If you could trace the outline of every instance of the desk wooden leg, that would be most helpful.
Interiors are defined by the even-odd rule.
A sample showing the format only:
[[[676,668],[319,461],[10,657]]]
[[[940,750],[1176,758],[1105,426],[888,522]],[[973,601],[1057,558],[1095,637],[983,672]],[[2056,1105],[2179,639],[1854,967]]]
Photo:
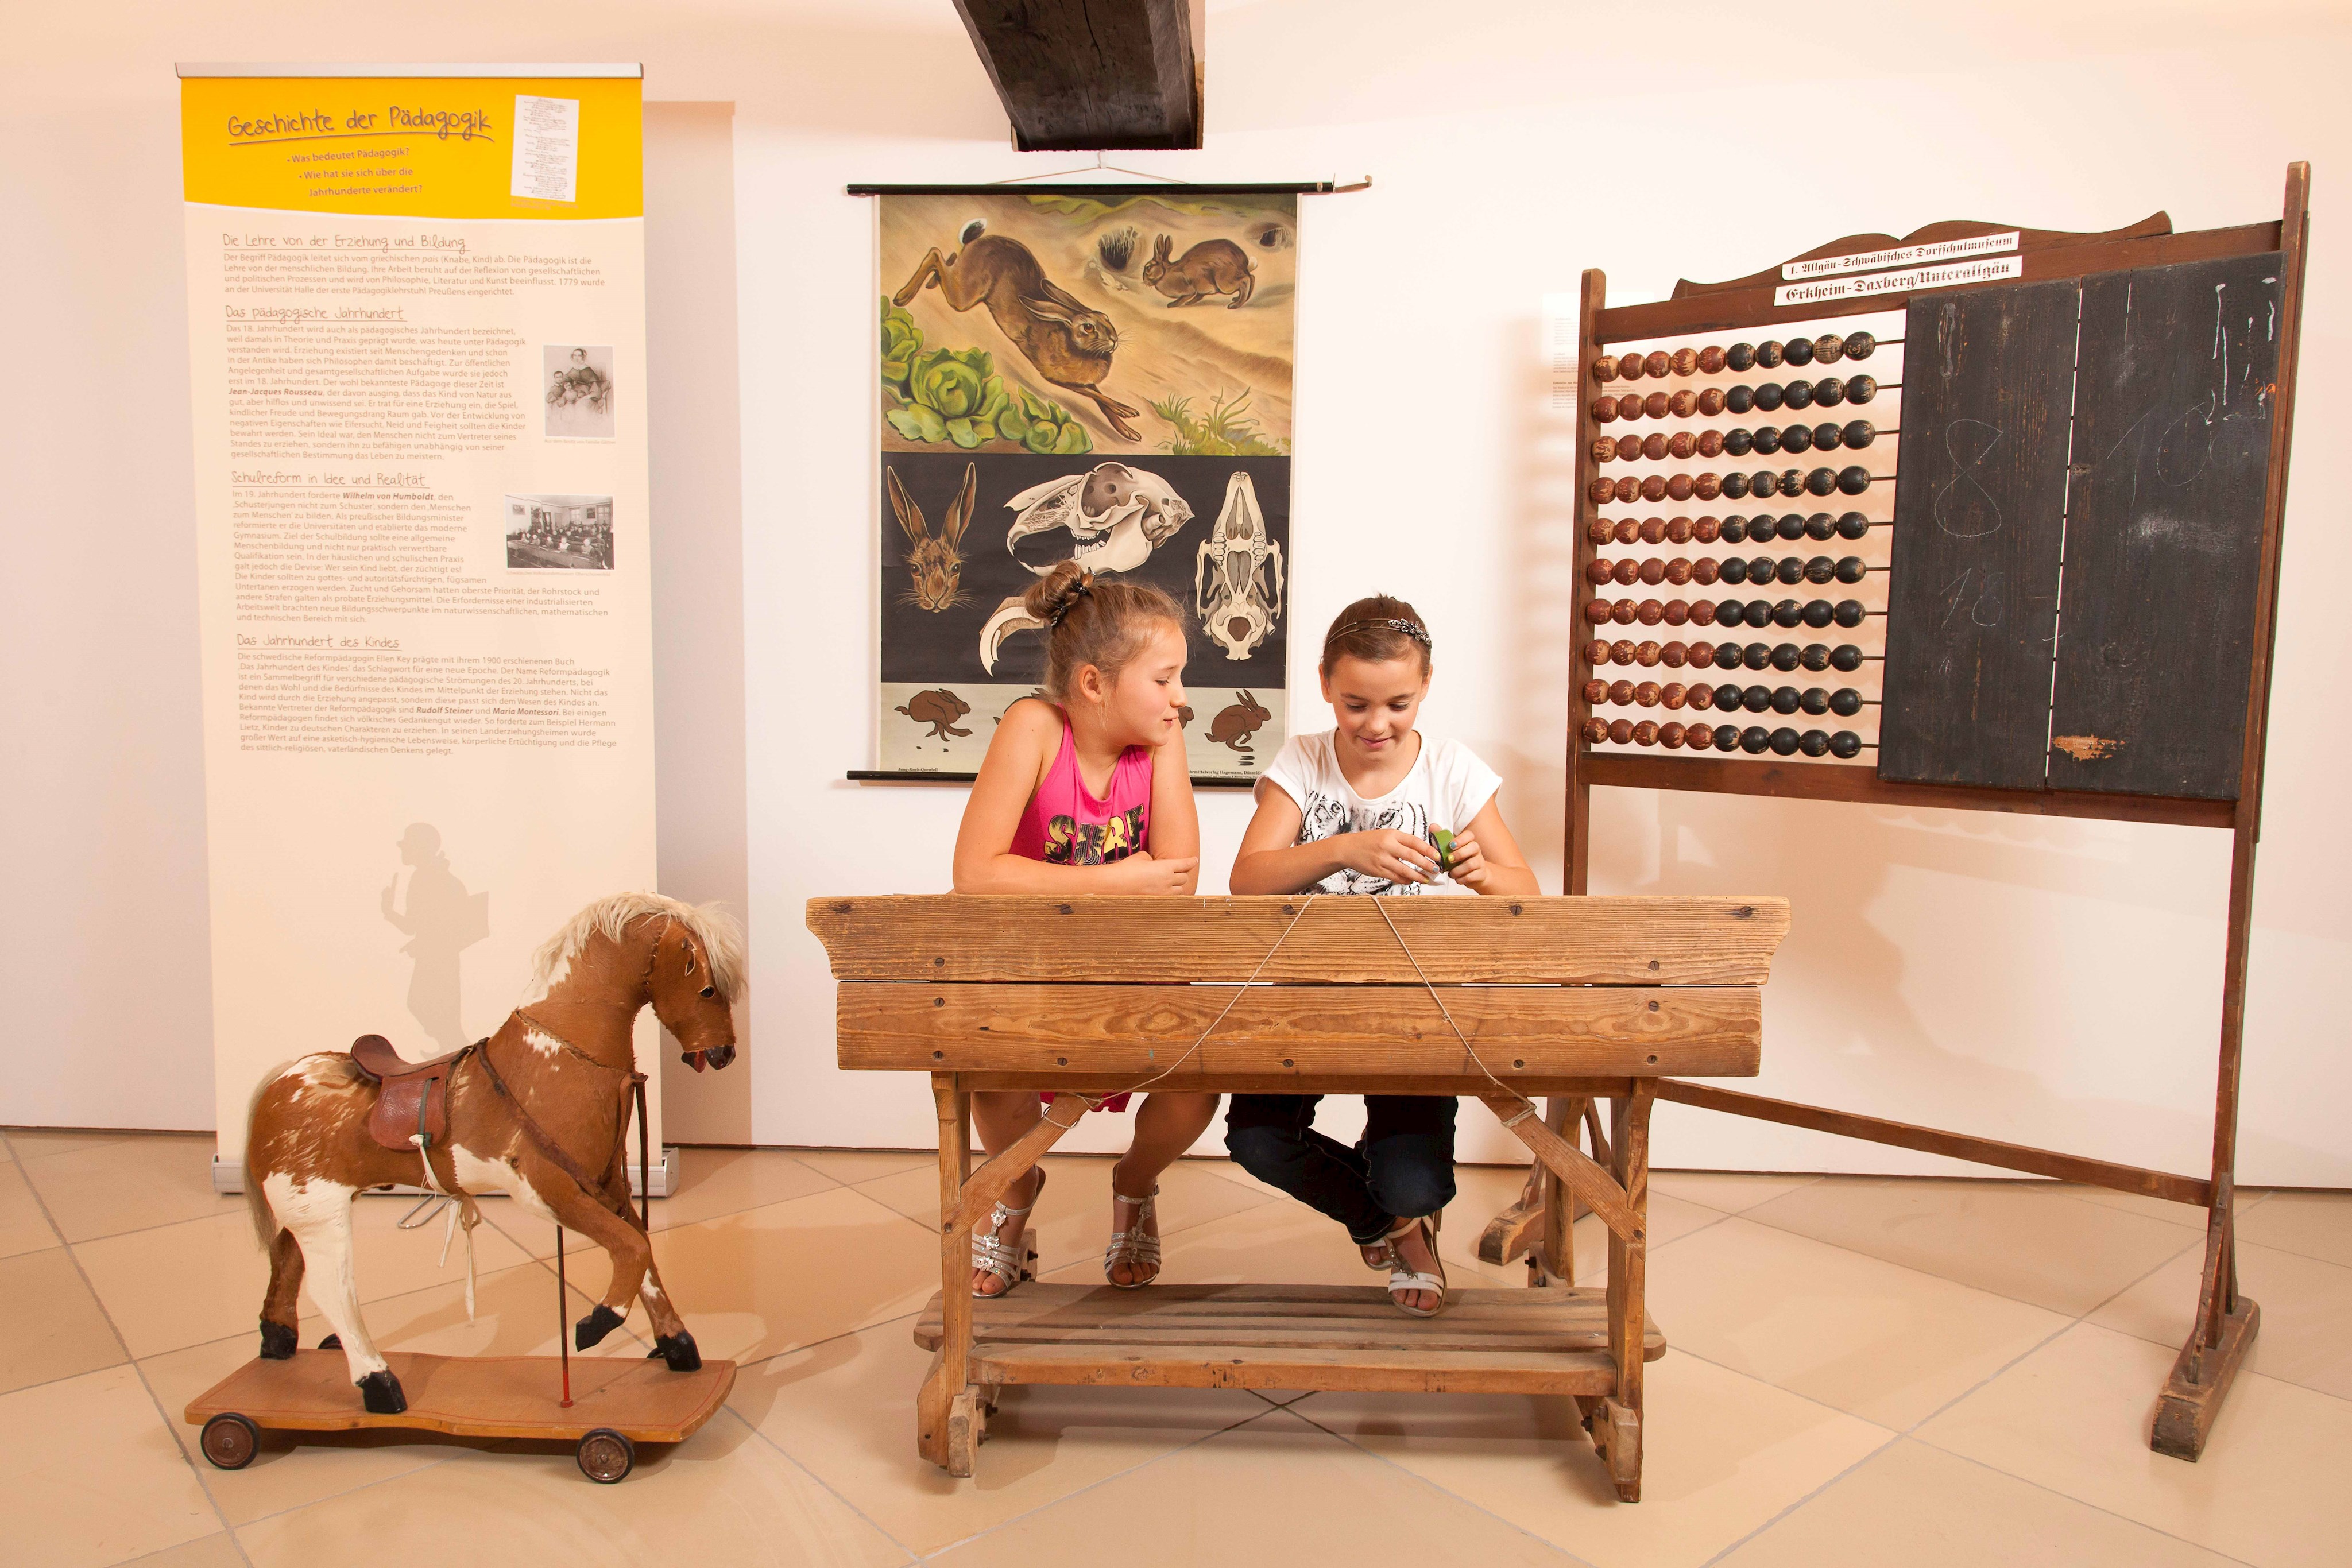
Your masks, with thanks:
[[[2151,1431],[2151,1447],[2158,1453],[2191,1461],[2198,1459],[2221,1405],[2259,1329],[2260,1307],[2237,1291],[2234,1248],[2233,1182],[2225,1173],[2216,1179],[2203,1277],[2196,1322],[2160,1396]]]
[[[932,1082],[938,1124],[942,1282],[942,1339],[918,1399],[919,1451],[923,1458],[961,1477],[971,1474],[970,1454],[977,1435],[956,1431],[955,1406],[966,1388],[972,1333],[972,1303],[970,1281],[971,1225],[956,1223],[969,1166],[970,1098],[950,1074],[933,1074]],[[961,1444],[950,1441],[955,1436],[967,1438]]]
[[[1639,1501],[1641,1489],[1645,1310],[1646,1224],[1649,1125],[1655,1092],[1654,1080],[1636,1079],[1626,1098],[1612,1102],[1612,1169],[1636,1222],[1626,1233],[1610,1232],[1607,1293],[1610,1346],[1617,1368],[1617,1392],[1602,1404],[1592,1423],[1593,1436],[1621,1500]]]

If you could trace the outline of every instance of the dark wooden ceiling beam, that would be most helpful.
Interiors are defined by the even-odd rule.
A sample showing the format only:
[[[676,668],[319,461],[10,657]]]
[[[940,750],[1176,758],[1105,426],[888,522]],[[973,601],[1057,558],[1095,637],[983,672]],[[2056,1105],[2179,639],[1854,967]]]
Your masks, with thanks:
[[[956,0],[956,4],[1011,121],[1016,146],[1022,150],[1198,149],[1202,145],[1196,49],[1191,0]]]

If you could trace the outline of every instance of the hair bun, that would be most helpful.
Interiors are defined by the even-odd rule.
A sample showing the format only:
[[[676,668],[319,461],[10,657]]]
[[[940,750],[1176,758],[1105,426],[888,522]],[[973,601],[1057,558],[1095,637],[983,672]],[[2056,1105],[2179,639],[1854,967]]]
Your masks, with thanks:
[[[1030,585],[1023,596],[1023,607],[1030,616],[1051,626],[1056,624],[1094,585],[1094,572],[1066,559],[1055,565],[1047,573]]]

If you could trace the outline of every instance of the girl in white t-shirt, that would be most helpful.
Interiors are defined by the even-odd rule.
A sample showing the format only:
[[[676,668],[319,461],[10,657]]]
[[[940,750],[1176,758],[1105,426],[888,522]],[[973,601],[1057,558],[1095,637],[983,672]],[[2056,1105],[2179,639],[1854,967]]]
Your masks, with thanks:
[[[1402,600],[1376,595],[1347,606],[1328,632],[1319,668],[1322,691],[1338,721],[1330,732],[1293,736],[1255,787],[1256,810],[1229,879],[1234,894],[1531,894],[1539,891],[1495,801],[1500,780],[1475,755],[1454,740],[1428,740],[1413,727],[1431,680],[1431,639],[1418,613]],[[1234,1095],[1228,1113],[1227,1149],[1246,1170],[1343,1223],[1370,1268],[1389,1268],[1391,1299],[1408,1314],[1429,1317],[1443,1308],[1445,1287],[1432,1223],[1454,1195],[1453,1143],[1456,1102],[1449,1097],[1367,1096],[1365,1134],[1352,1149],[1313,1129],[1318,1096]],[[1441,870],[1435,833],[1453,834],[1445,870]]]

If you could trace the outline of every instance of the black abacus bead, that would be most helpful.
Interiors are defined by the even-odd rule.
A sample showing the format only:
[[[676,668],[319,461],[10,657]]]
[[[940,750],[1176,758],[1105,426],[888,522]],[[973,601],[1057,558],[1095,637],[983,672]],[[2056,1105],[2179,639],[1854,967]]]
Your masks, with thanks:
[[[1760,599],[1747,601],[1743,606],[1743,615],[1746,625],[1760,629],[1771,622],[1774,612],[1772,602]]]
[[[1737,685],[1726,683],[1717,686],[1714,690],[1715,706],[1718,709],[1727,712],[1738,711],[1741,706],[1742,689]]]
[[[1834,564],[1834,577],[1839,582],[1848,584],[1861,583],[1865,579],[1868,570],[1866,563],[1861,557],[1849,557],[1840,559]]]
[[[1819,687],[1810,687],[1801,692],[1800,701],[1802,711],[1809,715],[1819,716],[1829,711],[1831,698],[1828,692]]]
[[[1726,351],[1726,366],[1735,372],[1744,372],[1752,368],[1756,361],[1755,346],[1743,340],[1733,344]]]
[[[1749,495],[1759,499],[1768,499],[1778,494],[1780,486],[1779,476],[1774,473],[1760,470],[1748,476]]]
[[[1829,747],[1832,755],[1841,759],[1850,759],[1859,755],[1863,744],[1860,737],[1852,731],[1841,730],[1830,737]]]
[[[1738,384],[1726,390],[1725,403],[1727,411],[1735,414],[1745,414],[1756,406],[1756,392],[1753,387],[1744,384]]]
[[[1783,514],[1779,517],[1775,526],[1775,533],[1780,539],[1793,542],[1804,537],[1806,530],[1806,519],[1801,514]]]
[[[1722,495],[1736,499],[1746,497],[1750,490],[1748,476],[1734,471],[1724,476],[1720,482]]]
[[[1843,483],[1841,476],[1827,467],[1811,469],[1804,477],[1803,484],[1807,493],[1818,497],[1825,497],[1836,491]]]
[[[1715,660],[1716,667],[1727,670],[1738,667],[1744,661],[1744,648],[1737,643],[1726,642],[1717,645],[1715,651]]]
[[[1784,673],[1792,671],[1798,667],[1801,659],[1801,650],[1794,643],[1783,643],[1776,645],[1771,649],[1769,662],[1773,668]]]
[[[1859,670],[1864,661],[1864,655],[1859,647],[1850,644],[1841,644],[1831,653],[1828,662],[1831,667],[1843,673],[1852,673]]]
[[[1836,572],[1837,564],[1826,557],[1812,557],[1802,563],[1802,576],[1804,580],[1814,585],[1825,584],[1832,580]]]
[[[1769,413],[1781,408],[1784,399],[1783,389],[1777,383],[1764,382],[1755,388],[1753,393],[1753,405]],[[1734,412],[1746,412],[1735,408]],[[1730,406],[1727,397],[1727,406]]]
[[[1782,433],[1779,428],[1769,425],[1759,428],[1755,434],[1752,444],[1754,451],[1768,455],[1777,454],[1782,449]]]
[[[1808,758],[1819,758],[1828,753],[1830,747],[1828,737],[1819,729],[1807,729],[1800,737],[1800,750]]]
[[[1771,608],[1770,617],[1774,624],[1783,628],[1795,628],[1803,619],[1804,607],[1800,601],[1792,598],[1780,601]]]
[[[1827,540],[1835,535],[1835,520],[1826,512],[1811,514],[1804,522],[1804,533],[1807,538],[1818,542]]]
[[[1864,706],[1864,701],[1859,692],[1852,688],[1841,688],[1831,696],[1830,706],[1832,712],[1843,717],[1851,717],[1859,713]]]
[[[1789,365],[1801,367],[1811,363],[1815,357],[1812,342],[1801,338],[1794,338],[1786,341],[1783,350],[1783,359]]]
[[[1728,599],[1717,603],[1717,624],[1727,627],[1738,627],[1745,622],[1745,607],[1742,601]]]
[[[1849,540],[1859,540],[1867,535],[1871,525],[1865,514],[1858,511],[1850,511],[1840,516],[1836,522],[1836,531],[1839,536]]]
[[[1816,630],[1822,629],[1832,623],[1835,612],[1830,602],[1823,600],[1813,600],[1808,601],[1803,608],[1801,617],[1806,625]]]
[[[1791,556],[1779,561],[1774,576],[1781,585],[1793,586],[1805,580],[1808,576],[1807,562],[1802,559]]]
[[[1744,427],[1735,427],[1725,433],[1723,440],[1723,450],[1725,454],[1736,457],[1746,456],[1755,447],[1755,435]]]
[[[1815,396],[1815,389],[1811,383],[1801,381],[1788,382],[1781,390],[1784,404],[1790,409],[1802,410],[1812,405]]]
[[[1821,407],[1834,407],[1845,401],[1847,394],[1846,383],[1838,377],[1824,377],[1811,384],[1814,400]]]
[[[1770,747],[1770,732],[1761,726],[1748,727],[1738,734],[1738,743],[1740,749],[1748,753],[1760,755]]]
[[[1843,388],[1844,401],[1856,404],[1867,403],[1874,398],[1877,391],[1877,384],[1874,377],[1866,375],[1855,375],[1846,379]]]
[[[1782,450],[1793,454],[1810,451],[1813,444],[1812,432],[1802,424],[1792,424],[1780,432],[1780,444]]]
[[[1874,335],[1865,330],[1858,330],[1846,337],[1843,347],[1845,356],[1850,359],[1860,360],[1868,358],[1874,350],[1876,344]]]
[[[1766,369],[1777,368],[1782,361],[1783,356],[1782,344],[1774,340],[1768,340],[1757,346],[1755,361],[1758,366]]]
[[[1858,419],[1847,423],[1841,431],[1841,440],[1845,447],[1855,450],[1864,449],[1872,444],[1875,436],[1874,425],[1869,421]]]
[[[1815,643],[1807,644],[1801,651],[1800,662],[1806,670],[1817,672],[1828,668],[1832,659],[1832,653],[1827,645]]]
[[[1798,711],[1801,699],[1800,693],[1792,686],[1783,685],[1774,689],[1769,696],[1773,711],[1785,716]]]
[[[1865,618],[1866,612],[1864,606],[1858,601],[1848,600],[1838,601],[1833,613],[1835,622],[1839,626],[1850,629],[1860,626]]]
[[[1776,563],[1771,557],[1756,557],[1748,559],[1745,564],[1748,580],[1753,584],[1759,586],[1770,584],[1773,580]]]
[[[1748,686],[1741,693],[1740,706],[1748,712],[1760,714],[1771,710],[1774,705],[1772,689],[1759,684]]]
[[[1759,672],[1771,666],[1772,644],[1761,642],[1747,643],[1741,651],[1739,664],[1747,669]]]
[[[1869,471],[1861,465],[1852,465],[1837,473],[1834,477],[1835,489],[1846,495],[1856,496],[1866,493],[1872,482]],[[1819,471],[1825,475],[1829,472],[1825,469]],[[1826,490],[1818,493],[1827,494]]]
[[[1747,537],[1747,520],[1742,517],[1735,515],[1725,519],[1719,527],[1717,538],[1720,541],[1732,544],[1745,543]]]
[[[1725,752],[1736,750],[1739,747],[1741,732],[1738,727],[1726,724],[1716,727],[1714,733],[1715,749]]]
[[[1799,732],[1792,728],[1785,727],[1774,729],[1769,738],[1770,748],[1777,755],[1783,757],[1794,755],[1800,748],[1801,741]]]
[[[1834,422],[1824,422],[1812,427],[1811,439],[1814,445],[1824,452],[1835,449],[1843,440],[1843,429]]]
[[[1720,579],[1723,582],[1735,585],[1744,583],[1748,577],[1748,562],[1738,558],[1729,558],[1720,563]]]

